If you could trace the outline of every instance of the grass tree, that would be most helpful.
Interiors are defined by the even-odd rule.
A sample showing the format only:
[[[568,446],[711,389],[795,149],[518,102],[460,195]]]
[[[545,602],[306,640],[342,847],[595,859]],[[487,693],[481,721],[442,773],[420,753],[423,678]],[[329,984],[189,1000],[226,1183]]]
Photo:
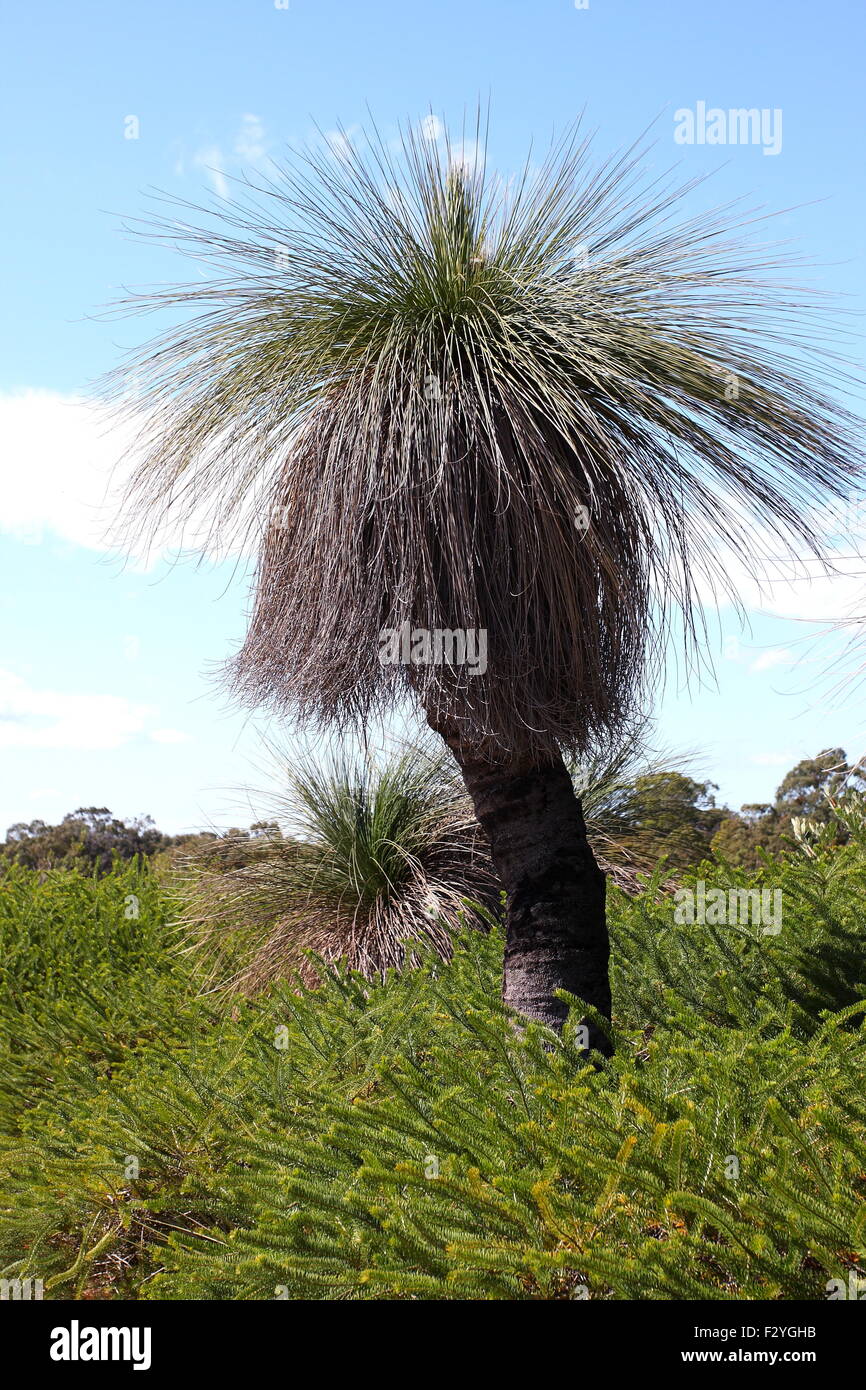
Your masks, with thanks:
[[[311,985],[319,976],[307,953],[313,952],[329,965],[340,961],[371,979],[403,964],[413,941],[450,956],[453,930],[470,925],[485,931],[498,905],[499,889],[482,836],[462,787],[446,761],[448,755],[419,744],[384,757],[334,755],[314,761],[308,758],[288,769],[287,788],[272,799],[275,817],[290,833],[271,832],[259,838],[251,855],[249,839],[240,843],[248,862],[226,869],[226,841],[217,839],[194,848],[184,859],[175,883],[184,907],[182,922],[210,959],[213,975],[224,983],[252,992],[296,972]]]
[[[846,489],[852,473],[852,423],[822,385],[821,311],[777,279],[778,251],[755,249],[736,209],[686,215],[680,202],[690,189],[646,166],[643,145],[599,163],[579,128],[510,181],[490,174],[482,129],[470,144],[428,139],[430,124],[398,141],[343,138],[291,157],[208,209],[182,207],[154,230],[201,263],[192,282],[143,295],[141,307],[179,312],[179,319],[132,359],[151,419],[132,496],[134,517],[206,515],[223,540],[233,524],[253,535],[260,555],[248,633],[230,669],[240,695],[309,723],[358,726],[409,696],[457,760],[507,896],[504,997],[516,1011],[558,1028],[566,1013],[561,989],[610,1015],[605,888],[565,763],[629,721],[665,645],[673,614],[692,654],[701,648],[700,596],[734,586],[732,551],[742,573],[759,572],[761,556],[817,548],[808,508]],[[486,661],[462,661],[454,632],[486,635]],[[383,665],[384,643],[405,632],[410,661]],[[603,1031],[592,1025],[591,1042],[606,1049]]]

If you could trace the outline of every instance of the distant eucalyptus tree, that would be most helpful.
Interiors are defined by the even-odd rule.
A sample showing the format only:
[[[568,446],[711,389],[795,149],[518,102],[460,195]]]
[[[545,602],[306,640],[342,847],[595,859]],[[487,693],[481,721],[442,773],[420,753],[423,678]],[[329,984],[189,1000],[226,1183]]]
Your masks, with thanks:
[[[139,297],[139,308],[182,310],[182,320],[133,358],[152,421],[132,493],[133,515],[182,516],[210,506],[221,537],[231,524],[258,527],[259,561],[249,632],[230,670],[239,694],[306,722],[360,726],[410,694],[458,762],[507,896],[504,998],[518,1012],[558,1028],[567,1014],[562,989],[611,1016],[605,890],[564,758],[581,755],[627,725],[659,660],[677,610],[690,652],[700,651],[700,584],[733,593],[729,556],[736,550],[744,572],[760,573],[758,534],[783,554],[818,547],[807,509],[845,491],[854,469],[851,420],[825,393],[813,348],[820,324],[800,292],[774,285],[778,254],[754,252],[727,211],[673,220],[685,188],[643,170],[641,145],[598,165],[577,129],[512,181],[502,181],[447,137],[428,141],[422,130],[391,143],[378,136],[305,151],[253,182],[240,181],[237,197],[162,223],[156,232],[207,265],[205,278]],[[459,661],[466,636],[487,643],[485,662]],[[397,634],[409,663],[383,664],[383,651]],[[592,1024],[589,1041],[606,1052],[605,1033]]]

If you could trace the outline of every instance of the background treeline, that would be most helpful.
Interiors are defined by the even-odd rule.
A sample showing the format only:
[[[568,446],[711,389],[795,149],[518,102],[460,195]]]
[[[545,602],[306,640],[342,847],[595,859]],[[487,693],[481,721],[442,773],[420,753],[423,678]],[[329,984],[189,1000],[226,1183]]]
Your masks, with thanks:
[[[222,832],[204,832],[170,835],[159,830],[149,815],[126,820],[116,817],[107,807],[81,807],[64,816],[59,824],[49,825],[41,820],[17,823],[8,829],[4,843],[0,848],[0,865],[13,863],[34,869],[74,868],[84,872],[108,873],[116,860],[127,861],[140,856],[160,862],[171,861],[176,852],[206,845],[223,846],[222,856],[229,869],[255,856],[257,842],[265,835],[280,833],[276,824],[259,822],[246,829],[233,828]]]
[[[610,868],[651,868],[664,856],[671,871],[686,868],[713,856],[741,868],[756,869],[765,853],[775,854],[810,828],[830,824],[833,806],[845,789],[864,790],[866,782],[859,763],[850,763],[844,750],[836,746],[801,761],[784,776],[771,803],[744,805],[738,813],[716,803],[716,784],[696,779],[677,767],[653,767],[618,777],[603,772],[589,789],[590,810],[588,816],[597,851]],[[229,871],[257,861],[275,837],[286,838],[276,820],[259,821],[247,828],[173,835],[160,831],[149,816],[123,821],[105,807],[82,807],[66,815],[57,826],[39,820],[11,825],[0,848],[0,867],[13,863],[34,869],[76,868],[84,872],[107,873],[115,861],[144,856],[165,869],[193,852],[206,851],[210,863]]]

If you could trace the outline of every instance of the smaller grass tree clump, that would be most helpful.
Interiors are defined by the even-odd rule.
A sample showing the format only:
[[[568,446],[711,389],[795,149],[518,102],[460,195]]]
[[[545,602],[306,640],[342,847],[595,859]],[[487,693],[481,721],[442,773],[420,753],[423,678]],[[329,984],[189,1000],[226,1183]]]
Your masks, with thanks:
[[[232,984],[252,993],[279,977],[297,973],[309,984],[319,977],[309,952],[330,964],[343,959],[347,967],[372,979],[406,963],[407,943],[422,942],[447,958],[453,930],[463,924],[484,929],[500,895],[488,854],[464,791],[443,757],[414,746],[387,761],[336,754],[319,766],[308,761],[293,772],[279,815],[296,832],[292,839],[275,832],[265,838],[253,861],[225,873],[220,843],[206,844],[186,858],[178,887],[186,903],[183,921],[216,964],[234,960]]]

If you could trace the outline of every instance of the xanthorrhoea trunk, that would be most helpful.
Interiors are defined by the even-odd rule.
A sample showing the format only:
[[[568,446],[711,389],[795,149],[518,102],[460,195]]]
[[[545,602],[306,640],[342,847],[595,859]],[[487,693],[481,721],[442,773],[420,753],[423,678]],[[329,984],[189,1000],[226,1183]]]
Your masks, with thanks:
[[[606,1018],[610,1019],[609,944],[605,911],[605,879],[589,846],[581,805],[562,759],[544,766],[500,766],[467,752],[454,732],[430,718],[429,722],[442,736],[456,758],[479,822],[489,838],[494,866],[506,893],[506,938],[503,989],[504,1002],[517,1012],[561,1030],[568,1007],[553,994],[563,988],[592,1005]],[[612,1047],[603,1033],[587,1020],[589,1046],[609,1056]]]

